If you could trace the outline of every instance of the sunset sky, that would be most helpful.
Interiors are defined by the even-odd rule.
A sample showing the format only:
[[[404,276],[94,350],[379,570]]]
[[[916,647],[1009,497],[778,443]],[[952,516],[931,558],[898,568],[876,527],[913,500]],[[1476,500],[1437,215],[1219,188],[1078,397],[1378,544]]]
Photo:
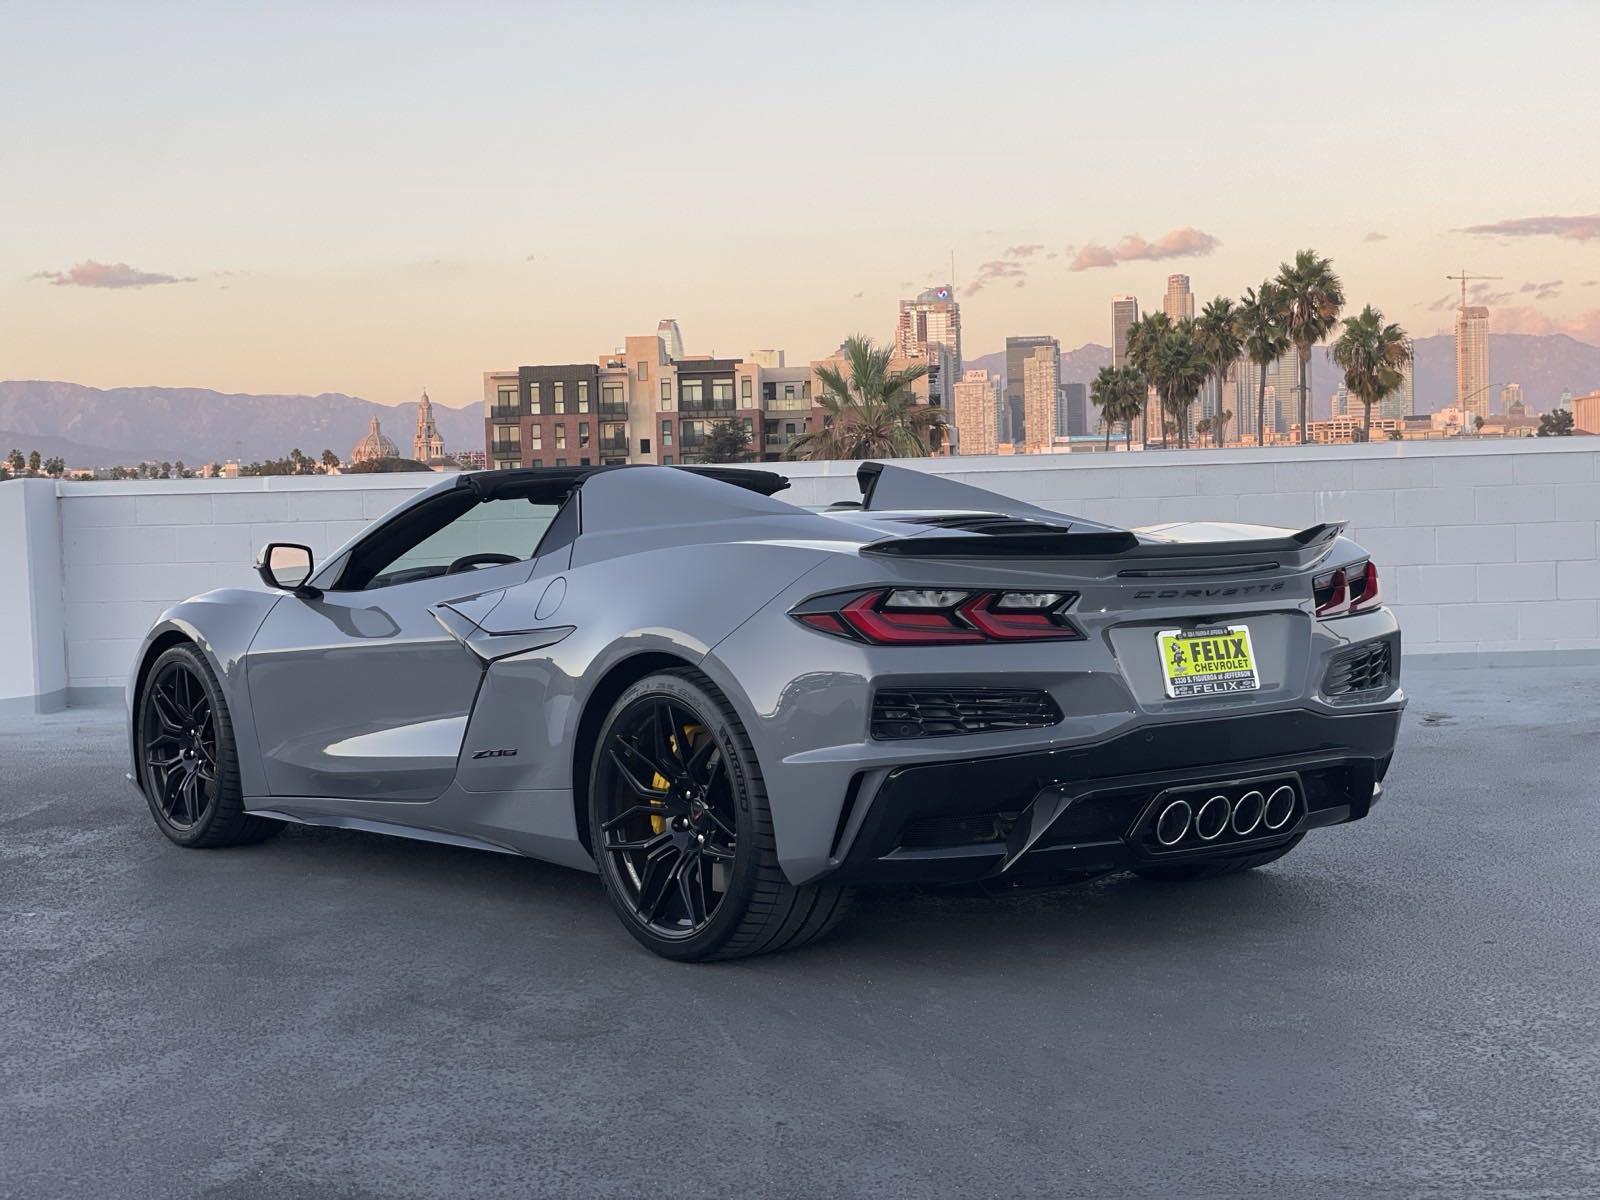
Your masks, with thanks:
[[[0,377],[248,391],[343,391],[383,401],[475,402],[485,368],[588,359],[674,315],[691,353],[781,346],[796,361],[830,352],[851,331],[888,335],[898,298],[956,273],[969,357],[1000,348],[1007,333],[1054,333],[1068,346],[1110,339],[1109,297],[1128,291],[1157,306],[1169,272],[1189,273],[1200,300],[1255,284],[1301,246],[1332,256],[1355,306],[1372,302],[1419,336],[1449,328],[1457,268],[1506,277],[1485,291],[1499,329],[1562,330],[1600,344],[1600,4],[1099,4],[568,5],[0,3]]]

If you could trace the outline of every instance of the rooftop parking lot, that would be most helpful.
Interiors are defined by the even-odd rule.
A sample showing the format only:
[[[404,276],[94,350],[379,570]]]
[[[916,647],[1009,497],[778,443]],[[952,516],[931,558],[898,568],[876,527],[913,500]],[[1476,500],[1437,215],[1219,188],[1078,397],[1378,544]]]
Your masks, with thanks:
[[[295,828],[259,848],[191,853],[167,843],[122,778],[121,714],[102,709],[0,719],[0,1197],[875,1196],[1595,1196],[1600,1179],[1600,671],[1578,667],[1408,671],[1411,703],[1385,801],[1366,822],[1317,832],[1284,861],[1240,878],[1166,886],[1119,875],[1077,889],[996,897],[920,894],[871,897],[833,940],[791,955],[709,967],[675,966],[639,949],[610,913],[593,878],[525,860],[363,834]]]

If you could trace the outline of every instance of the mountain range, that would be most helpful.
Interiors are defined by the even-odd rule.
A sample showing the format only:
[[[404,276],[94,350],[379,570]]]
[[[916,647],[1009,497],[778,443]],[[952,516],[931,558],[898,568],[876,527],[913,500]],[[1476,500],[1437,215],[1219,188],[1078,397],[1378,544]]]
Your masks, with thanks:
[[[314,457],[328,448],[344,459],[375,416],[403,454],[408,454],[416,418],[416,403],[386,405],[340,393],[301,395],[223,393],[199,388],[137,387],[98,389],[64,381],[0,381],[0,455],[15,447],[63,457],[73,467],[181,460],[192,466],[238,457],[245,462],[284,457],[294,447]],[[1488,342],[1492,383],[1519,382],[1531,411],[1546,411],[1558,405],[1564,389],[1580,395],[1600,388],[1600,347],[1563,335],[1492,334]],[[1415,340],[1416,411],[1425,414],[1454,403],[1455,338],[1442,334]],[[476,404],[454,409],[434,402],[435,421],[449,451],[483,447],[483,412]],[[1062,382],[1088,383],[1111,358],[1110,348],[1091,342],[1061,354]],[[1312,358],[1314,416],[1326,416],[1330,394],[1342,383],[1342,374],[1329,360],[1326,348],[1317,347]],[[967,359],[964,366],[1005,375],[1004,351]]]
[[[181,460],[192,466],[236,457],[246,462],[285,457],[292,447],[314,457],[329,448],[343,459],[377,416],[383,432],[408,456],[416,421],[416,403],[386,405],[335,392],[318,395],[234,394],[195,388],[135,387],[103,390],[73,383],[42,381],[0,381],[0,455],[15,446],[26,452],[36,447],[46,457],[59,453],[73,467]],[[449,408],[434,402],[435,422],[448,450],[484,448],[483,417],[481,407]]]

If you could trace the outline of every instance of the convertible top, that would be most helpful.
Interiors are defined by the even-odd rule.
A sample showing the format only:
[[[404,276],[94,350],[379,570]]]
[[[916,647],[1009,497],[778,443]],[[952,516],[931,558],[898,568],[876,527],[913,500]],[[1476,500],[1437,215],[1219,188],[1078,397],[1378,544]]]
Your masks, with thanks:
[[[722,466],[674,466],[663,468],[652,468],[645,464],[614,464],[601,466],[536,468],[523,467],[462,473],[454,486],[475,492],[481,501],[522,496],[543,501],[557,501],[592,476],[621,470],[660,469],[679,471],[711,479],[766,496],[770,496],[789,487],[789,478],[775,472],[746,468]]]

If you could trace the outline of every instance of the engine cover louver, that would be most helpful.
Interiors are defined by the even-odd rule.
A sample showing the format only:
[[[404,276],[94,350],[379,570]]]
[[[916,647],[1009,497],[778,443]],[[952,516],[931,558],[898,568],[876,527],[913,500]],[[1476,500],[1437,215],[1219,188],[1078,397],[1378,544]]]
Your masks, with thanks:
[[[1322,691],[1330,697],[1335,697],[1382,690],[1391,686],[1391,649],[1388,641],[1377,641],[1334,656],[1326,674]]]
[[[1062,721],[1062,712],[1047,692],[1029,689],[954,688],[940,689],[922,687],[909,689],[885,688],[875,694],[871,722],[871,736],[878,740],[892,740],[1050,726]]]

